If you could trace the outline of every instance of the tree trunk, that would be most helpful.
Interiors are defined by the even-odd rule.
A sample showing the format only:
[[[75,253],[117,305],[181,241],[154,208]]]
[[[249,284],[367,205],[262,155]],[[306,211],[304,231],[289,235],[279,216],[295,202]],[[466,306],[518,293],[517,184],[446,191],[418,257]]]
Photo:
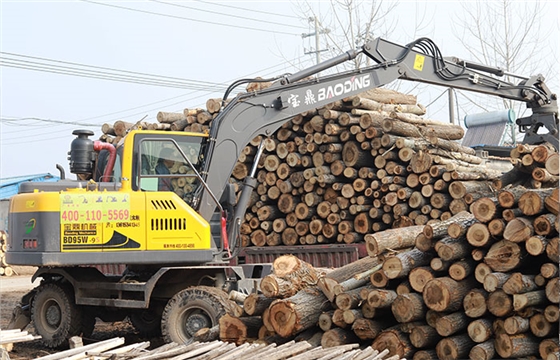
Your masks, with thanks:
[[[546,320],[545,316],[541,313],[537,313],[531,317],[529,323],[530,329],[532,334],[540,338],[542,338],[551,335],[552,330],[557,330],[558,328],[556,323],[552,324]]]
[[[547,236],[553,233],[554,229],[554,224],[557,219],[556,215],[549,213],[540,216],[535,219],[533,223],[534,230],[537,235]]]
[[[560,355],[559,352],[559,342],[557,338],[553,338],[549,339],[546,339],[541,341],[539,345],[539,355],[540,355],[542,359],[552,360],[553,359],[558,359]]]
[[[463,300],[463,308],[466,315],[472,318],[477,318],[482,316],[486,313],[487,309],[487,305],[486,305],[488,294],[484,290],[480,289],[473,289],[467,293]]]
[[[550,240],[546,246],[546,253],[548,258],[552,261],[558,263],[559,261],[559,237],[555,237]]]
[[[363,152],[356,142],[349,141],[345,143],[342,153],[342,157],[344,162],[346,166],[355,167],[367,166],[372,163],[372,159],[370,154]]]
[[[537,215],[544,211],[545,207],[545,199],[553,193],[553,189],[544,189],[540,190],[532,190],[528,191],[521,196],[519,200],[518,207],[525,215],[530,216]]]
[[[534,275],[524,275],[521,273],[513,273],[504,283],[502,288],[506,294],[510,295],[524,293],[536,290],[538,287],[534,280]]]
[[[496,336],[495,343],[496,352],[503,358],[520,358],[526,356],[534,355],[538,353],[538,349],[539,341],[526,334],[520,334],[511,336],[507,334],[500,334]]]
[[[475,345],[472,341],[467,334],[464,334],[451,337],[444,338],[437,343],[436,348],[436,352],[439,359],[463,359],[467,358],[471,348]]]
[[[502,290],[497,290],[489,294],[487,302],[488,311],[494,315],[500,317],[506,316],[511,314],[513,310],[513,300],[511,296],[507,294]]]
[[[420,320],[424,318],[426,310],[426,307],[422,300],[422,295],[413,293],[409,294],[402,294],[397,296],[391,305],[391,309],[394,316],[397,321],[401,323],[405,323]]]
[[[530,322],[528,318],[524,318],[520,316],[512,316],[505,319],[504,324],[504,330],[508,335],[512,335],[524,333],[528,331],[530,327]]]
[[[381,103],[390,104],[407,104],[414,105],[417,103],[417,99],[415,95],[404,94],[391,89],[383,88],[375,88],[366,91],[360,94],[360,97],[365,98],[376,101]]]
[[[389,279],[393,279],[408,276],[409,273],[414,267],[428,265],[432,257],[432,254],[421,251],[415,248],[402,252],[385,260],[383,264],[383,270]]]
[[[361,319],[356,319],[352,325],[352,329],[358,338],[362,340],[368,340],[375,339],[381,332],[384,328],[384,325],[378,321],[373,320],[365,318],[359,318]]]
[[[533,235],[534,231],[532,221],[528,219],[524,218],[516,218],[510,221],[509,221],[504,230],[503,237],[505,239],[515,243],[519,243],[527,240]]]
[[[434,328],[428,325],[420,325],[414,327],[410,333],[409,336],[410,341],[413,346],[419,349],[433,347],[439,342],[441,338],[437,332]]]
[[[331,329],[333,324],[332,319],[334,312],[334,310],[330,310],[326,312],[323,312],[319,317],[318,321],[318,325],[323,331],[327,331]]]
[[[270,298],[263,295],[253,293],[248,295],[245,299],[243,303],[243,309],[248,315],[253,316],[262,315],[264,312],[270,305],[274,300],[273,298]]]
[[[333,347],[352,343],[357,341],[355,334],[349,330],[341,328],[335,328],[325,332],[322,337],[321,342],[321,346],[324,348],[329,348]]]
[[[553,303],[558,304],[560,300],[560,278],[556,277],[549,280],[546,285],[546,297],[549,301]]]
[[[490,248],[483,261],[495,272],[507,272],[516,268],[521,264],[522,254],[521,248],[515,243],[506,240],[502,240],[493,244]]]
[[[484,360],[489,360],[494,359],[495,353],[494,340],[489,340],[482,343],[475,345],[471,350],[469,354],[469,359]]]
[[[365,237],[367,251],[370,256],[376,256],[383,253],[388,249],[396,250],[414,246],[417,235],[421,233],[424,227],[425,226],[412,226],[409,227],[386,230],[382,232],[374,234],[366,234]]]
[[[254,339],[258,338],[258,332],[263,323],[261,317],[234,317],[228,314],[226,314],[219,319],[219,336],[221,341],[232,342],[238,345],[244,343],[249,339]]]
[[[469,336],[474,342],[478,343],[482,343],[490,339],[493,335],[492,321],[489,319],[484,318],[478,319],[473,321],[468,325],[467,330]]]
[[[463,312],[459,311],[454,313],[448,314],[442,316],[436,320],[436,330],[440,336],[449,336],[466,329],[469,323],[469,319]]]
[[[548,321],[552,323],[556,323],[559,321],[560,315],[560,311],[558,306],[556,305],[549,305],[545,308],[544,313],[545,317]]]
[[[342,282],[351,278],[355,275],[372,269],[380,264],[380,260],[376,257],[366,257],[336,269],[327,274],[326,276],[319,279],[318,284],[319,287],[323,293],[330,301],[334,301],[334,287]]]
[[[436,222],[432,224],[424,226],[422,231],[425,236],[429,239],[438,239],[442,237],[447,234],[449,226],[454,223],[469,224],[474,221],[474,216],[470,213],[466,211],[462,211],[445,221]]]
[[[377,289],[369,292],[367,300],[369,305],[375,308],[387,308],[391,306],[394,300],[397,296],[396,291],[392,290]]]
[[[471,193],[476,193],[491,194],[494,189],[490,182],[482,181],[453,181],[449,186],[449,194],[455,199],[462,199],[466,194]]]
[[[335,302],[338,309],[345,310],[354,309],[358,307],[362,300],[360,294],[361,290],[368,289],[373,290],[373,288],[370,284],[370,286],[361,287],[350,290],[336,295]],[[369,280],[368,278],[365,279]]]
[[[329,303],[318,288],[305,288],[292,297],[285,299],[274,301],[269,308],[270,314],[270,322],[275,332],[281,336],[286,337],[292,336],[317,324],[318,319],[321,313],[329,307]]]
[[[436,243],[435,248],[439,257],[445,261],[451,261],[460,259],[464,258],[470,254],[471,248],[468,243],[462,241],[450,238],[444,238]],[[445,239],[449,239],[451,241],[442,241]]]
[[[464,280],[459,282],[447,277],[432,279],[424,286],[423,297],[424,301],[427,307],[433,310],[443,312],[441,311],[451,312],[459,310],[462,305],[462,300],[474,284],[469,280]]]
[[[219,336],[220,329],[219,325],[216,325],[211,328],[203,328],[197,331],[193,336],[193,341],[204,342],[209,342],[213,341],[218,340]]]
[[[498,201],[500,205],[504,208],[512,208],[517,205],[520,198],[527,190],[527,189],[521,186],[517,186],[511,188],[507,190],[503,190],[498,193]]]
[[[413,354],[414,350],[407,336],[401,332],[397,330],[385,330],[375,338],[371,346],[376,350],[380,352],[386,349],[390,351],[386,356],[392,356],[397,355],[401,358],[409,358]]]
[[[503,284],[510,278],[511,274],[495,272],[495,273],[488,274],[484,279],[483,285],[485,290],[489,292],[492,292],[503,287]]]
[[[449,275],[453,280],[460,281],[466,278],[471,275],[474,271],[475,265],[474,261],[470,260],[462,260],[452,264],[448,269]]]
[[[419,267],[416,267],[410,271],[408,279],[412,288],[417,292],[422,293],[425,285],[427,282],[435,278],[434,271],[428,266],[423,266]]]
[[[299,288],[292,283],[291,281],[277,276],[273,274],[269,274],[262,279],[260,286],[261,290],[266,297],[271,298],[285,298],[293,296],[298,292]]]
[[[126,122],[119,120],[114,123],[113,128],[114,132],[117,137],[124,137],[127,133],[128,131],[133,125],[134,124]]]
[[[492,198],[488,197],[484,197],[477,200],[470,205],[470,210],[477,220],[483,223],[487,223],[493,219],[498,216],[498,200],[492,196]]]

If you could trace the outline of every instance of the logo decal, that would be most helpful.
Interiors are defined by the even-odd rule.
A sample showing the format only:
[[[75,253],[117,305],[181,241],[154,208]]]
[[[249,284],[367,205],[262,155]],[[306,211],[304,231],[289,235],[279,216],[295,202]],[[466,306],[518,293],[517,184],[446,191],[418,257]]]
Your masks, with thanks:
[[[27,235],[31,233],[35,227],[36,225],[36,221],[33,217],[33,219],[31,219],[25,223],[25,234]]]

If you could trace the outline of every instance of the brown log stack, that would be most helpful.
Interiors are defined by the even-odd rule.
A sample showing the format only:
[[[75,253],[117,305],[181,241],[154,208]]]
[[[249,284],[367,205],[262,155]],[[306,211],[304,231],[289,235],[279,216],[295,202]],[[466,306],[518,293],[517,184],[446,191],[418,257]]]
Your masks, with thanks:
[[[517,146],[511,154],[513,169],[502,175],[487,168],[471,149],[460,147],[453,139],[462,137],[460,129],[421,118],[423,108],[402,94],[377,89],[370,92],[295,117],[269,138],[257,174],[258,186],[241,230],[246,244],[262,246],[365,243],[369,256],[324,275],[305,266],[303,271],[281,276],[276,270],[261,286],[264,294],[271,288],[278,299],[270,301],[258,296],[251,296],[253,316],[261,313],[263,326],[277,335],[291,338],[302,332],[313,331],[323,337],[326,345],[351,341],[389,350],[390,355],[411,358],[436,356],[440,359],[549,356],[558,353],[558,342],[551,341],[558,330],[559,275],[558,224],[558,153],[548,146]],[[217,110],[187,110],[181,115],[166,115],[166,120],[158,123],[163,130],[185,126],[182,131],[204,131]],[[248,175],[258,140],[245,149],[232,175],[239,181]],[[106,140],[118,141],[117,127],[107,126]],[[330,318],[329,328],[323,331],[317,328],[321,316]]]

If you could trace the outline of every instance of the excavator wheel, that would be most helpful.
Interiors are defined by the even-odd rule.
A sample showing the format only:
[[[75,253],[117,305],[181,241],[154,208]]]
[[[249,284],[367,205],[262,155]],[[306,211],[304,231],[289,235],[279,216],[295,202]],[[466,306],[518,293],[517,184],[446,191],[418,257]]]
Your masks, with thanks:
[[[31,317],[38,334],[42,336],[42,341],[47,347],[55,348],[67,343],[67,339],[73,336],[80,335],[82,331],[82,313],[80,308],[74,304],[74,294],[69,287],[54,283],[46,283],[38,287],[32,303]]]
[[[134,328],[139,332],[141,336],[148,338],[159,336],[161,335],[161,311],[158,312],[154,309],[150,309],[134,312],[129,315],[129,319]]]
[[[206,327],[210,328],[218,324],[219,318],[227,313],[223,302],[223,298],[216,288],[200,286],[182,290],[170,299],[165,308],[162,317],[162,333],[166,342],[174,342],[182,344],[189,340],[198,330]]]

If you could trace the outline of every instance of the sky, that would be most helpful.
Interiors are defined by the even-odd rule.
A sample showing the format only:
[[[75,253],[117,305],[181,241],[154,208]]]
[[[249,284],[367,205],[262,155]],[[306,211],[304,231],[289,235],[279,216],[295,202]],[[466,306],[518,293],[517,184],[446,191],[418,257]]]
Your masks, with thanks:
[[[0,0],[0,174],[0,178],[46,173],[58,175],[56,164],[63,165],[69,178],[67,154],[76,129],[94,130],[94,139],[100,138],[102,124],[122,120],[134,123],[141,119],[155,123],[158,111],[182,112],[184,108],[203,107],[207,99],[221,97],[225,88],[236,79],[275,76],[313,65],[316,55],[304,53],[314,49],[314,37],[301,37],[315,31],[308,18],[314,15],[325,21],[324,27],[336,26],[325,22],[333,12],[328,1],[308,2],[313,11],[302,13],[306,3],[293,1],[131,1],[24,1]],[[451,28],[461,16],[461,6],[456,2],[400,1],[377,32],[390,41],[405,44],[421,36],[428,36],[437,43],[444,56],[458,56],[468,59],[468,52],[452,33]],[[427,117],[447,121],[447,96],[439,97],[445,89],[409,87],[409,91],[417,95],[420,103],[429,106]],[[547,42],[538,56],[552,56],[558,65],[558,5],[556,1],[542,3],[546,10]],[[322,47],[331,46],[335,40],[322,35]],[[135,83],[107,80],[115,77],[133,79]],[[66,75],[68,70],[96,78]],[[557,76],[550,88],[559,92]],[[326,60],[330,55],[322,52],[321,59]],[[29,70],[39,68],[46,71]]]

